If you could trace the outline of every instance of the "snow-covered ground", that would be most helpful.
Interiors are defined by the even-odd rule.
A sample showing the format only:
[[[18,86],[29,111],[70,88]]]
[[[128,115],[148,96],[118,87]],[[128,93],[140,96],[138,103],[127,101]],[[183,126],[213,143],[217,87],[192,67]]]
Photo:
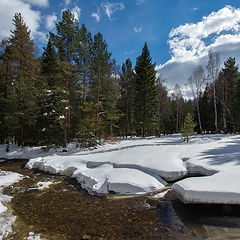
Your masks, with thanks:
[[[10,213],[6,210],[8,210],[4,203],[9,202],[11,199],[11,197],[2,193],[2,191],[4,187],[12,185],[14,183],[19,181],[23,176],[19,174],[11,172],[3,171],[0,170],[0,228],[0,239],[4,239],[2,238],[5,237],[12,231],[11,227],[12,223],[15,221],[15,216],[14,216]]]
[[[0,157],[7,158],[27,158],[31,159],[27,165],[30,168],[37,168],[50,173],[67,175],[74,178],[85,188],[91,193],[107,193],[112,191],[117,193],[126,194],[135,194],[163,189],[167,181],[179,181],[174,184],[172,189],[178,193],[179,197],[185,202],[206,203],[233,203],[240,204],[240,188],[237,186],[240,181],[240,135],[219,135],[197,135],[192,138],[189,144],[183,142],[180,135],[176,135],[164,136],[160,138],[138,138],[122,140],[113,144],[106,144],[98,148],[91,151],[78,149],[71,145],[66,153],[58,151],[60,149],[52,149],[48,152],[41,151],[41,148],[18,148],[15,146],[10,146],[10,152],[6,153],[4,145],[0,146]],[[203,177],[191,177],[181,180],[182,178],[194,175],[206,175]]]

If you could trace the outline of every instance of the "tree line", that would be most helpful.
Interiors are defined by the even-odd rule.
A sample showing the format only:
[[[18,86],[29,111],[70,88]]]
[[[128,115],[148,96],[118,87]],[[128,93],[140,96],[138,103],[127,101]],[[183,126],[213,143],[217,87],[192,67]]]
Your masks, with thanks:
[[[209,52],[209,62],[206,77],[203,67],[196,68],[188,82],[192,93],[192,98],[185,101],[180,86],[176,85],[172,94],[168,92],[165,82],[157,74],[147,44],[144,44],[141,54],[136,60],[136,64],[134,68],[130,59],[125,60],[121,68],[117,66],[108,49],[107,43],[100,32],[93,36],[84,24],[80,25],[70,10],[65,10],[60,21],[56,25],[56,33],[49,32],[48,41],[41,57],[37,59],[34,42],[31,38],[31,33],[20,12],[14,15],[13,22],[14,27],[9,38],[2,40],[0,51],[0,143],[13,142],[21,146],[28,145],[61,145],[65,148],[68,142],[75,140],[82,146],[93,146],[102,140],[111,138],[115,136],[142,136],[142,137],[180,132],[184,125],[184,118],[188,112],[192,114],[198,123],[195,129],[200,133],[221,131],[228,132],[238,131],[239,127],[238,120],[240,114],[238,110],[239,94],[239,74],[235,59],[229,58],[225,63],[225,68],[219,72],[217,55]]]

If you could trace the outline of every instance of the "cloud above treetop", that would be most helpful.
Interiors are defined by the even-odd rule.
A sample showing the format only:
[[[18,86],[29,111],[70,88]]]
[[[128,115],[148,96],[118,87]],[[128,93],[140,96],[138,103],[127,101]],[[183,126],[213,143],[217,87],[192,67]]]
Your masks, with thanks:
[[[224,58],[231,56],[238,56],[240,52],[240,9],[230,6],[226,6],[217,12],[213,12],[207,16],[203,16],[202,20],[196,23],[187,23],[171,30],[169,36],[168,44],[170,49],[171,59],[164,64],[157,66],[158,73],[167,81],[169,87],[173,87],[177,83],[183,84],[192,73],[194,67],[199,64],[206,66],[207,62],[207,56],[210,49],[214,52],[218,51],[223,61],[227,60]]]
[[[93,12],[91,16],[94,18],[95,18],[96,21],[99,22],[101,17],[100,15],[100,11],[98,8],[98,11],[94,13]]]
[[[46,26],[47,30],[52,31],[55,27],[55,25],[57,21],[57,17],[54,13],[53,15],[50,15],[46,16]]]
[[[30,3],[32,5],[34,5],[40,7],[48,7],[49,5],[49,1],[47,0],[23,0],[23,2]]]
[[[125,7],[123,2],[117,3],[112,3],[107,1],[101,4],[101,5],[104,9],[106,14],[108,17],[108,18],[112,19],[112,15],[116,12],[124,9]]]
[[[40,25],[41,17],[40,11],[32,10],[30,3],[31,1],[13,0],[1,0],[0,3],[0,20],[1,24],[0,33],[0,38],[9,37],[10,33],[10,30],[14,28],[12,24],[12,20],[15,14],[16,13],[21,12],[23,16],[25,22],[29,28],[30,30],[31,28],[32,35],[36,34]],[[37,1],[38,3],[40,2],[45,3],[49,1]]]

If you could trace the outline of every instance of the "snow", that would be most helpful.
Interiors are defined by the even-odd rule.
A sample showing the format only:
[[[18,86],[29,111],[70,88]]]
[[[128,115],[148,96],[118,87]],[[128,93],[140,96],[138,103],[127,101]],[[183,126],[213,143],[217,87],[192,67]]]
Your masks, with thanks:
[[[203,177],[193,177],[182,180],[173,185],[173,190],[177,192],[182,201],[189,203],[210,203],[233,204],[240,204],[240,189],[238,185],[240,178],[240,148],[239,150],[240,142],[240,136],[238,135],[228,136],[215,142],[212,142],[207,144],[199,145],[191,149],[186,155],[188,159],[187,164],[191,167],[191,171],[197,173],[203,172],[202,174],[208,175],[208,171],[212,171],[214,175]]]
[[[23,239],[26,240],[41,240],[41,238],[39,234],[35,235],[35,233],[33,232],[29,232],[28,236],[29,234],[29,236]]]
[[[77,149],[74,143],[70,144],[66,153],[60,152],[61,148],[57,149],[51,149],[47,152],[42,151],[41,148],[20,148],[10,145],[10,152],[6,153],[4,150],[6,146],[0,145],[0,157],[9,158],[30,158],[27,168],[37,168],[48,173],[66,175],[76,179],[90,194],[114,192],[124,194],[138,194],[163,189],[169,181],[176,181],[171,188],[183,202],[192,203],[219,203],[240,204],[240,189],[238,186],[240,179],[240,135],[231,135],[217,134],[215,135],[197,135],[192,137],[189,144],[185,143],[180,135],[163,136],[159,138],[130,138],[118,141],[114,143],[107,143],[93,150],[81,149]],[[160,198],[164,194],[159,194]]]
[[[5,237],[12,231],[11,226],[15,220],[15,216],[6,211],[8,210],[4,203],[9,202],[11,199],[11,197],[3,194],[2,192],[4,187],[9,186],[18,181],[24,176],[21,175],[16,173],[4,171],[0,171],[0,227],[1,225],[0,232],[0,239],[2,239]]]
[[[49,188],[50,186],[51,185],[60,183],[61,182],[51,181],[48,181],[44,182],[38,182],[36,185],[36,187],[32,187],[27,190],[43,190]]]

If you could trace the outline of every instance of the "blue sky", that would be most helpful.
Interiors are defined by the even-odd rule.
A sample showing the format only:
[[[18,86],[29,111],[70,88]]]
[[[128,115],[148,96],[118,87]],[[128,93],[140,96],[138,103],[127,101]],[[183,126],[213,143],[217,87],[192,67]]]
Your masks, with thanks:
[[[170,89],[177,83],[184,84],[195,65],[200,64],[206,65],[206,59],[207,53],[210,48],[219,52],[223,63],[228,56],[240,57],[240,0],[234,0],[229,1],[221,0],[202,0],[200,1],[192,0],[94,0],[0,0],[0,19],[1,23],[0,38],[9,37],[12,26],[11,20],[15,12],[22,12],[27,25],[31,28],[34,40],[39,47],[39,53],[46,44],[45,34],[50,31],[54,31],[55,22],[60,20],[63,9],[69,9],[74,12],[80,24],[86,24],[87,28],[94,34],[100,31],[108,43],[109,49],[120,66],[129,57],[135,65],[136,57],[141,54],[141,50],[145,41],[147,42],[154,62],[156,62],[158,72],[166,81]]]

